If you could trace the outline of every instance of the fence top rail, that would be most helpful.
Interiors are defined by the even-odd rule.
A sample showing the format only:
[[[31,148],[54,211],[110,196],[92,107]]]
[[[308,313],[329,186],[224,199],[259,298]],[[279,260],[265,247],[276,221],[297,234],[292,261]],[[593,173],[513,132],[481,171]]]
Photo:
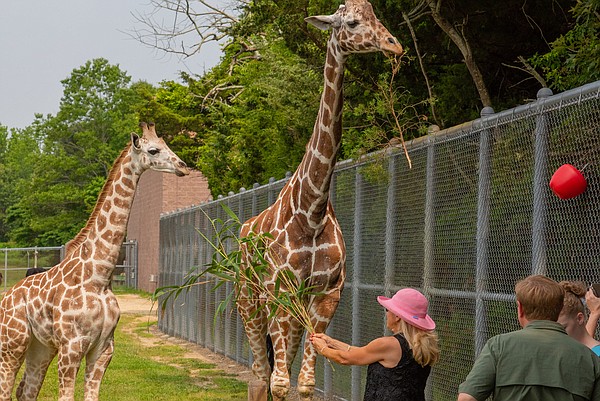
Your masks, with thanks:
[[[0,251],[4,252],[13,251],[45,251],[56,250],[60,250],[64,248],[64,246],[56,246],[52,247],[27,247],[21,248],[17,247],[13,248],[0,248]]]
[[[486,114],[477,119],[441,130],[434,126],[429,131],[428,135],[422,136],[406,142],[407,151],[413,151],[434,143],[439,143],[459,139],[474,132],[512,122],[528,115],[538,114],[562,107],[569,104],[581,102],[584,98],[600,98],[600,80],[555,95],[547,88],[543,88],[538,91],[538,100],[496,113]],[[338,162],[336,166],[336,171],[350,168],[368,161],[384,152],[394,154],[403,152],[399,146],[363,155],[359,160],[350,159]]]
[[[543,88],[538,91],[538,97],[536,101],[499,112],[490,114],[465,123],[441,130],[437,129],[431,129],[429,134],[406,142],[407,151],[413,151],[433,143],[438,143],[456,139],[476,131],[497,126],[517,119],[527,115],[544,113],[571,103],[578,103],[585,98],[600,98],[600,80],[555,95],[547,88]],[[256,185],[251,189],[242,188],[238,193],[230,193],[226,196],[219,196],[217,199],[174,211],[162,214],[161,218],[175,216],[179,214],[232,200],[247,192],[255,191],[286,182],[290,178],[289,175],[277,181],[273,177],[267,185]],[[389,153],[393,154],[403,152],[397,147],[370,153],[357,160],[349,159],[338,162],[335,167],[335,171],[341,171],[366,162],[383,153]]]

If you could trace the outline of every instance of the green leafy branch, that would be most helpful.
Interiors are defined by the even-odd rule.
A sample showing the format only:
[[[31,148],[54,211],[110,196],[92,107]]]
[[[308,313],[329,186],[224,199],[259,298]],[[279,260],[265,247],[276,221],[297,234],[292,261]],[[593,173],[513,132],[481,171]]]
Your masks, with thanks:
[[[281,313],[291,316],[299,321],[310,334],[315,331],[309,314],[310,300],[320,294],[304,280],[299,280],[292,271],[281,267],[276,248],[282,246],[275,241],[270,233],[257,233],[253,231],[243,237],[237,237],[241,224],[234,212],[225,205],[221,205],[229,217],[227,220],[217,219],[209,219],[214,236],[210,239],[207,234],[197,230],[213,251],[211,261],[205,265],[203,270],[196,268],[190,271],[181,285],[160,286],[155,292],[153,298],[160,301],[161,309],[165,309],[170,299],[175,299],[184,291],[188,291],[195,286],[208,284],[212,282],[209,275],[217,279],[213,291],[226,283],[234,283],[235,289],[217,307],[216,314],[223,313],[231,302],[239,300],[241,286],[244,285],[247,292],[244,298],[254,301],[259,300],[259,308],[254,312],[254,316],[266,307],[269,312],[268,318],[272,318]],[[236,247],[229,246],[232,242]]]

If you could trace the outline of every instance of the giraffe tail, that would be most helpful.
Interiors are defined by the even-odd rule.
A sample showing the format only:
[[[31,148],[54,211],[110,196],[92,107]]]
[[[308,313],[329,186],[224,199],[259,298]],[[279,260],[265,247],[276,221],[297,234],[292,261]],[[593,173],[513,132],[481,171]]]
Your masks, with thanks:
[[[274,368],[274,350],[272,340],[270,334],[267,334],[266,339],[267,356],[270,368],[271,373],[272,372]]]

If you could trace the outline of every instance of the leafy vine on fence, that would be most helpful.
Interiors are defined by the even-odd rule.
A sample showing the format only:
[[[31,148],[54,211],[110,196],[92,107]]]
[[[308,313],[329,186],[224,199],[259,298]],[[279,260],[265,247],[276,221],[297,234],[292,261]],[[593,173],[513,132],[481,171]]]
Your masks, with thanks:
[[[281,313],[296,318],[309,333],[315,332],[309,313],[310,300],[319,295],[306,280],[299,280],[292,271],[283,267],[278,255],[277,248],[283,246],[276,242],[270,233],[258,233],[253,230],[246,236],[239,237],[241,222],[235,213],[225,205],[222,206],[229,219],[212,219],[205,213],[210,225],[212,236],[197,229],[198,233],[207,244],[209,249],[213,252],[209,263],[195,267],[188,273],[181,284],[169,285],[157,288],[152,298],[159,303],[163,312],[171,299],[175,299],[195,286],[212,284],[214,277],[216,284],[212,287],[213,291],[227,283],[234,283],[234,289],[217,307],[215,316],[225,312],[227,305],[238,301],[241,286],[245,284],[250,300],[259,300],[255,315],[266,308],[269,319]],[[245,257],[242,249],[247,249]]]

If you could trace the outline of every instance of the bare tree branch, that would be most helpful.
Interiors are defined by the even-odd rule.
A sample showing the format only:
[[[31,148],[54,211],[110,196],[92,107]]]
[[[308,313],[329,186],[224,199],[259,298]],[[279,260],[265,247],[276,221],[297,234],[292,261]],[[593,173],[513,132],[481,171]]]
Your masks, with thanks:
[[[407,13],[403,13],[403,17],[408,27],[412,37],[416,55],[420,65],[421,71],[425,81],[427,87],[429,98],[429,102],[434,122],[439,125],[435,110],[434,96],[423,61],[423,58],[419,50],[416,34],[415,33],[409,17]]]
[[[503,63],[501,64],[509,68],[517,69],[525,72],[529,74],[540,83],[542,87],[548,87],[546,80],[530,65],[524,57],[518,56],[518,60],[524,67],[520,67],[511,65]]]
[[[141,14],[132,14],[141,27],[134,29],[130,36],[142,43],[158,50],[188,58],[198,53],[206,43],[219,41],[225,38],[229,29],[239,21],[235,11],[248,4],[250,0],[232,0],[231,4],[224,6],[217,6],[218,0],[151,0],[151,5],[155,6],[151,13]]]
[[[404,138],[404,132],[414,125],[415,127],[414,121],[410,117],[406,118],[410,111],[421,120],[422,116],[417,111],[416,104],[406,105],[398,112],[396,109],[397,101],[399,97],[394,88],[394,81],[401,67],[401,59],[395,57],[391,60],[392,72],[387,88],[381,88],[383,96],[388,105],[388,109],[393,119],[393,124],[399,136],[393,138],[389,141],[390,146],[395,146],[399,142],[403,149],[405,157],[407,161],[409,169],[412,168],[412,162],[407,150]]]
[[[250,59],[260,60],[261,56],[258,48],[251,44],[247,44],[243,39],[238,39],[238,43],[239,43],[241,47],[239,51],[234,55],[232,57],[229,68],[228,73],[229,77],[233,74],[233,70],[236,65],[243,61]],[[249,53],[251,54],[241,57],[242,55]]]
[[[442,16],[440,12],[441,4],[443,0],[426,0],[431,12],[432,17],[437,24],[455,44],[463,56],[465,64],[469,71],[476,88],[479,94],[480,99],[484,107],[491,106],[491,98],[484,81],[483,76],[474,58],[470,44],[464,34],[464,24],[461,32],[458,31],[453,24]]]
[[[223,92],[230,91],[238,91],[229,98],[230,102],[234,100],[244,91],[245,87],[240,85],[219,84],[215,86],[203,97],[202,106],[203,109],[207,107],[207,103],[213,104],[217,101],[217,97]]]

